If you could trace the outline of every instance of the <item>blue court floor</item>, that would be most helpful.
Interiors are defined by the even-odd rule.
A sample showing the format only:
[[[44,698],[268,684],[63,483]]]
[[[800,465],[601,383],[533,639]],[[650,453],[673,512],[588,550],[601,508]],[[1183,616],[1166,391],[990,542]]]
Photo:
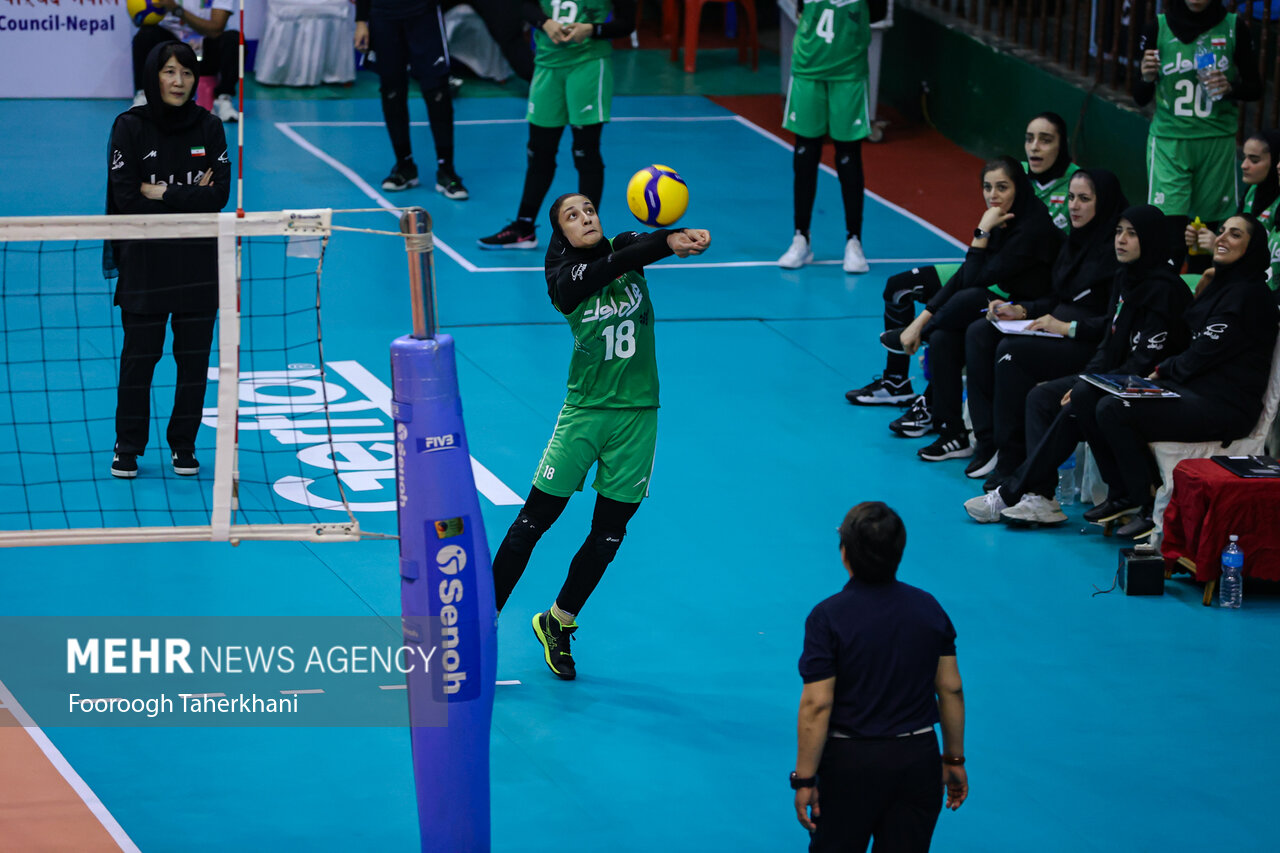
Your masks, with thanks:
[[[839,270],[844,234],[836,177],[822,174],[812,237],[821,263],[790,273],[772,266],[791,234],[790,148],[703,98],[620,97],[604,137],[606,233],[634,228],[622,199],[626,176],[653,161],[677,168],[692,188],[686,225],[711,229],[713,248],[695,262],[667,260],[649,269],[663,388],[654,485],[616,560],[578,621],[578,681],[561,684],[547,671],[527,620],[550,603],[588,526],[593,494],[579,495],[542,542],[500,622],[498,680],[492,733],[493,849],[503,851],[784,851],[805,849],[785,779],[794,762],[802,626],[810,607],[844,584],[834,529],[852,503],[880,498],[901,512],[910,533],[900,578],[933,592],[954,620],[967,701],[968,803],[938,820],[937,851],[1139,851],[1276,850],[1280,833],[1268,814],[1279,740],[1269,713],[1279,705],[1280,598],[1250,589],[1239,613],[1201,607],[1199,586],[1174,579],[1160,598],[1091,595],[1114,575],[1118,546],[1079,520],[1080,506],[1059,529],[1024,531],[972,524],[960,504],[977,491],[958,463],[925,464],[884,426],[898,412],[851,408],[842,394],[879,370],[880,295],[885,276],[921,263],[959,258],[962,249],[921,222],[869,196],[864,241],[873,271],[857,278]],[[418,838],[407,730],[393,728],[47,728],[46,733],[141,851],[414,851]],[[473,199],[451,203],[426,187],[389,197],[391,204],[423,204],[434,218],[440,316],[455,340],[471,452],[499,481],[480,499],[492,550],[514,517],[562,401],[571,337],[546,298],[540,252],[481,253],[474,241],[513,219],[524,168],[523,102],[513,98],[458,101],[457,164]],[[0,615],[399,615],[398,565],[393,541],[352,544],[165,544],[0,550]],[[375,207],[391,157],[377,101],[257,101],[246,129],[246,209]],[[103,209],[107,130],[122,104],[100,102],[0,101],[3,215],[98,213]],[[331,241],[322,278],[326,359],[355,392],[389,384],[389,341],[410,329],[404,245],[393,237],[339,233]],[[394,531],[393,483],[358,494],[366,529]],[[552,196],[576,188],[570,158],[563,148]],[[370,212],[338,222],[395,231],[391,215]],[[431,162],[429,131],[414,127],[419,164]]]

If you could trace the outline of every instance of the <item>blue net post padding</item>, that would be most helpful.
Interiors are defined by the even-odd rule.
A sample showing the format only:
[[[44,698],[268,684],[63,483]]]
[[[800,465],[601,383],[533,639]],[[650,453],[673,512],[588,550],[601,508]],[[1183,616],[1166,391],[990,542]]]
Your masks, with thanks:
[[[402,613],[405,642],[428,667],[415,667],[407,675],[413,760],[423,853],[454,853],[490,850],[489,742],[496,668],[496,619],[491,565],[463,422],[452,336],[441,334],[428,340],[405,336],[392,343],[393,411],[396,434]]]

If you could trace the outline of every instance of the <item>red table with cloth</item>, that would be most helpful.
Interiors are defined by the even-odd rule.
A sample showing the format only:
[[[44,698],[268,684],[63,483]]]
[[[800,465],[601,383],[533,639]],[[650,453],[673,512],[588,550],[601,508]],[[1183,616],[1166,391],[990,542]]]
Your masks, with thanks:
[[[1204,601],[1209,602],[1220,573],[1221,552],[1227,545],[1229,535],[1236,534],[1245,556],[1244,576],[1280,581],[1280,478],[1241,478],[1209,459],[1191,459],[1179,463],[1174,470],[1174,486],[1170,502],[1164,514],[1162,553],[1170,570],[1180,570],[1175,563],[1193,571],[1197,581],[1207,582]]]

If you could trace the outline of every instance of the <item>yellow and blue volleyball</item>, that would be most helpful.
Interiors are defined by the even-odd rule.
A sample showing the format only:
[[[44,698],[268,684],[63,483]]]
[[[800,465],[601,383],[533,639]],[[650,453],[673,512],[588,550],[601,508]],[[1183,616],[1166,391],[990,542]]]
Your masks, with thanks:
[[[676,171],[663,165],[652,165],[639,171],[632,176],[627,187],[627,201],[629,209],[638,220],[648,226],[668,226],[676,222],[685,212],[688,204],[688,187]]]
[[[153,4],[152,0],[126,0],[126,6],[130,19],[137,26],[160,24],[166,14],[165,10]]]

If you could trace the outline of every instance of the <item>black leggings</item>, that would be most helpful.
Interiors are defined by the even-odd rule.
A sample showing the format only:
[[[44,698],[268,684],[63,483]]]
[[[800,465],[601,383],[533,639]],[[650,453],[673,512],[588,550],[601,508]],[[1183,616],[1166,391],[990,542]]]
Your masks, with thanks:
[[[794,181],[794,215],[795,229],[806,236],[809,235],[813,207],[816,196],[818,174],[824,139],[796,136],[793,159]],[[847,233],[848,237],[860,237],[863,217],[865,179],[862,164],[861,141],[834,141],[838,177],[841,188]]]
[[[1027,398],[1030,392],[1040,382],[1078,372],[1088,361],[1095,349],[1094,345],[1068,338],[1058,339],[1003,334],[991,323],[973,322],[966,333],[966,352],[968,405],[976,442],[983,451],[999,450],[997,473],[1003,477],[1011,476],[1025,458],[1028,444],[1024,428]]]
[[[556,157],[564,127],[546,127],[530,124],[525,182],[517,219],[533,221],[552,183],[556,170]],[[600,146],[603,124],[571,126],[573,160],[579,176],[578,191],[598,206],[603,191],[604,167]]]
[[[597,495],[590,533],[570,563],[568,574],[555,601],[562,611],[574,614],[579,613],[613,559],[626,533],[627,524],[638,509],[640,503],[626,503]],[[533,550],[543,533],[552,526],[568,503],[569,497],[553,496],[533,486],[523,507],[508,531],[493,560],[496,607],[502,609],[526,568]]]
[[[1071,455],[1083,437],[1075,415],[1075,393],[1067,406],[1060,406],[1062,397],[1077,384],[1084,384],[1073,374],[1036,385],[1027,396],[1025,408],[1025,440],[1030,452],[1013,473],[1004,479],[999,467],[996,473],[1003,477],[1000,486],[1001,496],[1009,506],[1015,504],[1026,494],[1032,493],[1051,499],[1056,492],[1058,469]]]
[[[139,314],[121,310],[124,335],[120,364],[116,417],[116,453],[142,455],[148,443],[150,416],[150,398],[154,371],[163,354],[167,322],[171,325],[173,333],[172,353],[176,366],[176,383],[173,406],[166,437],[170,448],[175,451],[194,451],[196,438],[201,422],[216,313]]]
[[[915,317],[914,303],[926,303],[943,287],[935,267],[927,266],[915,268],[889,277],[884,290],[884,327],[886,331],[908,326]],[[883,376],[905,379],[909,371],[910,357],[904,354],[888,353]]]
[[[410,69],[421,90],[426,104],[438,167],[453,170],[454,136],[454,116],[448,80],[447,49],[444,44],[443,25],[439,9],[400,19],[372,15],[370,22],[370,47],[377,51],[381,101],[384,119],[397,161],[404,162],[412,157],[408,100]]]
[[[922,336],[930,346],[931,390],[931,405],[934,421],[943,436],[950,437],[964,431],[962,411],[964,388],[963,378],[966,354],[965,342],[967,329],[973,323],[988,323],[980,316],[994,296],[986,288],[965,288],[955,293],[926,324]]]

